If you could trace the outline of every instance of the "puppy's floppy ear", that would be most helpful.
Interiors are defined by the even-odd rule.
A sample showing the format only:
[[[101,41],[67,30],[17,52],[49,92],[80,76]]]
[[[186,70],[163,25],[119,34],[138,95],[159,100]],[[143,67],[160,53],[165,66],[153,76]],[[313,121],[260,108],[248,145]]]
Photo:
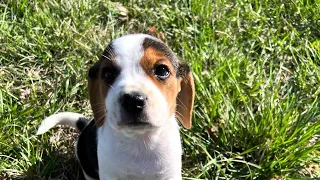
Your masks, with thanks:
[[[99,128],[103,123],[105,119],[106,112],[104,102],[103,92],[101,90],[103,83],[101,83],[100,72],[100,66],[101,62],[99,61],[98,60],[90,69],[88,75],[88,87],[89,99],[96,123],[96,124]]]
[[[185,128],[190,129],[192,125],[192,119],[191,121],[194,101],[195,91],[195,87],[192,73],[190,70],[189,66],[185,63],[179,63],[178,74],[179,77],[180,75],[180,85],[181,89],[177,97],[177,111],[176,115],[177,117]]]

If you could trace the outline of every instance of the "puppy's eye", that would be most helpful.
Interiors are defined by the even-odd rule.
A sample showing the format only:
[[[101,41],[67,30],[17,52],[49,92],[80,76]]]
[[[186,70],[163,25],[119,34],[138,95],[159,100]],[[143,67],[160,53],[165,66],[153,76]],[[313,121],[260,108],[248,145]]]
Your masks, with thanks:
[[[103,70],[103,78],[109,83],[113,82],[117,75],[118,74],[117,71],[109,67],[105,67]]]
[[[154,70],[154,73],[156,77],[160,80],[165,80],[169,77],[170,73],[170,72],[167,66],[162,64],[157,66],[156,66]]]

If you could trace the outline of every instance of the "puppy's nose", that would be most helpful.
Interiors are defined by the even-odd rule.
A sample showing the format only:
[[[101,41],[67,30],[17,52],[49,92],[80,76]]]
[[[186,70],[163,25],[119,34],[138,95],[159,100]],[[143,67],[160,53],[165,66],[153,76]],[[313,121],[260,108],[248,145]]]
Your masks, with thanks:
[[[122,106],[124,110],[130,113],[140,113],[143,109],[146,103],[147,97],[144,95],[138,92],[132,92],[130,93],[126,93],[121,96],[120,101]]]

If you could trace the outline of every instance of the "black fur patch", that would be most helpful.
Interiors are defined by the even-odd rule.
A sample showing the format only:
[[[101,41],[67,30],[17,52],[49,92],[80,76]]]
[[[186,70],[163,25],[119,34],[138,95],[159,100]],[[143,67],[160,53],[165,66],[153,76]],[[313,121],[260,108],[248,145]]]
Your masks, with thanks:
[[[110,43],[106,48],[103,53],[100,59],[101,60],[107,60],[111,61],[115,58],[115,54],[114,49],[112,45],[112,43]]]
[[[87,126],[85,126],[79,137],[76,151],[79,162],[84,172],[89,176],[94,179],[99,179],[99,170],[98,166],[97,149],[97,128],[95,124],[95,120],[91,120]]]
[[[96,62],[89,70],[88,74],[88,78],[93,79],[97,79],[98,77],[100,62],[101,61]]]
[[[82,131],[85,127],[86,126],[88,125],[90,121],[88,120],[90,119],[84,118],[79,118],[79,119],[76,123],[77,128],[80,130],[81,133]]]
[[[188,64],[184,62],[180,62],[179,65],[177,75],[177,77],[181,77],[183,78],[188,75],[189,72],[190,74],[190,68]]]
[[[114,59],[115,54],[113,50],[112,43],[107,46],[107,47],[104,51],[99,60],[99,61],[96,62],[89,70],[88,74],[88,78],[93,79],[97,79],[98,77],[99,72],[100,68],[101,61],[106,61],[104,60],[111,61]]]

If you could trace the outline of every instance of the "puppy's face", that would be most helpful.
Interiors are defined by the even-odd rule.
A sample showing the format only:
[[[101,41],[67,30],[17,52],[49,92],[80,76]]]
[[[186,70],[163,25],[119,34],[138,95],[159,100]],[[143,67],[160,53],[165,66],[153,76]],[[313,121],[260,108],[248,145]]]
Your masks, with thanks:
[[[133,133],[142,133],[146,131],[161,127],[173,118],[176,112],[177,102],[182,106],[180,109],[188,109],[190,115],[192,107],[194,94],[192,77],[189,68],[186,64],[179,62],[173,52],[161,41],[151,36],[140,34],[122,36],[115,40],[107,47],[99,61],[89,70],[89,92],[91,104],[97,124],[100,126],[107,123],[115,130]],[[181,99],[177,98],[183,84],[182,81],[191,75],[191,81],[190,90],[187,90],[192,100],[191,109],[190,108],[188,102],[183,103],[185,98]],[[176,114],[184,119],[183,112]],[[184,84],[189,82],[184,81]]]

